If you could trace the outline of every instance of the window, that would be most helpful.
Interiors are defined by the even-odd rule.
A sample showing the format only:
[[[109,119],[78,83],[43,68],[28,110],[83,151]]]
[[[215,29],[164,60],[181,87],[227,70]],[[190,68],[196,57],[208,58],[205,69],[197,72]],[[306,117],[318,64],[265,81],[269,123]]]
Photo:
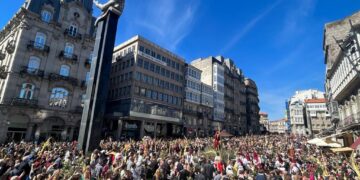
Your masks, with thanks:
[[[35,87],[34,85],[27,83],[23,83],[22,86],[20,93],[19,98],[24,99],[32,99],[33,97],[33,95]]]
[[[85,80],[86,84],[89,82],[90,78],[90,72],[86,72],[86,76]]]
[[[68,96],[69,94],[67,90],[63,88],[55,87],[57,88],[53,88],[51,92],[49,104],[50,106],[59,107],[65,108],[68,102]]]
[[[147,89],[146,92],[146,96],[147,98],[151,98],[151,90]]]
[[[144,52],[144,47],[142,46],[140,46],[139,49],[141,52]]]
[[[152,91],[152,99],[156,100],[157,98],[158,93],[156,91]]]
[[[74,45],[70,43],[66,43],[64,50],[64,55],[69,58],[72,58],[73,53],[74,49]]]
[[[27,72],[30,73],[36,73],[39,68],[40,64],[40,59],[38,57],[32,56],[31,56],[28,63]]]
[[[52,13],[46,10],[43,10],[41,13],[41,17],[42,21],[47,22],[45,23],[49,23],[51,21],[52,17]]]
[[[149,62],[145,61],[144,62],[144,68],[148,70],[149,68]]]
[[[71,24],[68,30],[68,34],[72,36],[76,36],[77,34],[78,29],[77,25],[73,23],[74,24]]]
[[[141,79],[142,74],[140,72],[136,72],[136,77],[135,77],[137,81],[140,81]]]
[[[153,73],[155,69],[155,65],[152,63],[150,63],[150,69]]]
[[[146,93],[146,89],[144,88],[140,88],[140,94],[141,96],[145,96]]]
[[[62,76],[67,76],[65,77],[69,76],[70,71],[70,67],[67,65],[61,65],[60,72],[59,74]]]
[[[144,66],[143,65],[143,60],[142,59],[138,59],[137,61],[137,65],[140,67]]]
[[[43,49],[45,45],[46,41],[46,35],[44,33],[38,32],[36,34],[34,45],[37,49],[38,48]]]

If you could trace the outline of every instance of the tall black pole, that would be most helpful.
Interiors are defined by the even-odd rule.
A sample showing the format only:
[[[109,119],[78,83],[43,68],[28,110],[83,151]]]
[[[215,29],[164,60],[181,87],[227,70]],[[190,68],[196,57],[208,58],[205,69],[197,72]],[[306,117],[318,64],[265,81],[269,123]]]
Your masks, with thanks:
[[[94,50],[94,55],[92,62],[90,73],[91,74],[86,93],[86,99],[84,103],[84,108],[82,116],[78,141],[79,148],[87,152],[97,148],[102,137],[101,136],[108,92],[109,86],[109,82],[112,59],[118,20],[121,12],[111,7],[97,20],[96,26],[97,26],[96,38]]]

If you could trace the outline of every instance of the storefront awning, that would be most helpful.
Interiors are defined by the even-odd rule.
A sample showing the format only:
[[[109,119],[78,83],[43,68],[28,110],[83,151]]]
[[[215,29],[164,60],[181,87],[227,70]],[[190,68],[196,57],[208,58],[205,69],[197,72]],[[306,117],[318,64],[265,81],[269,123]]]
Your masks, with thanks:
[[[339,148],[331,148],[331,151],[336,152],[349,152],[353,151],[353,149],[349,147],[343,147]]]
[[[327,141],[323,138],[316,138],[312,139],[307,142],[308,144],[312,144],[320,147],[330,147],[337,148],[342,147],[342,145],[336,142],[331,141]]]

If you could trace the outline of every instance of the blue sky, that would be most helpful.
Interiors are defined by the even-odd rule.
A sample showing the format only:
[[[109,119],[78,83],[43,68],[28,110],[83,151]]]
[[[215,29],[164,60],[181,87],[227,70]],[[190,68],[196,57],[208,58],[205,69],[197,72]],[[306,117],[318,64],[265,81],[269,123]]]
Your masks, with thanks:
[[[284,117],[284,102],[297,90],[313,88],[323,90],[325,66],[322,48],[323,28],[325,23],[340,19],[360,10],[360,0],[224,0],[220,1],[216,0],[127,0],[124,12],[119,22],[116,42],[117,44],[137,34],[141,35],[165,48],[170,50],[190,61],[195,58],[220,55],[233,59],[244,72],[246,76],[255,80],[259,89],[261,111],[269,113],[270,119],[278,119]],[[0,5],[1,16],[0,21],[0,27],[4,26],[22,4],[23,0],[1,0]],[[99,11],[95,11],[96,16]]]

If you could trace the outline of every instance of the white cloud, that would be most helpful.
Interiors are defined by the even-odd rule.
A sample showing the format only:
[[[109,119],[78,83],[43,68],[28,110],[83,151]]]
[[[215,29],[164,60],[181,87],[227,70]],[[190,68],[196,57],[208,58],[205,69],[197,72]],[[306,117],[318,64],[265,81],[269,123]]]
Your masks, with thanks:
[[[305,26],[304,23],[307,23],[306,18],[313,13],[314,10],[316,5],[316,0],[297,0],[294,4],[295,7],[292,7],[286,12],[282,29],[280,30],[278,35],[276,37],[276,42],[281,45],[288,41],[292,42],[291,40],[296,37],[300,36],[302,33],[306,32],[306,28],[310,26]]]
[[[222,54],[226,52],[239,42],[239,40],[243,37],[251,30],[257,25],[257,23],[270,13],[270,12],[280,4],[281,0],[278,0],[270,6],[268,7],[261,13],[257,16],[252,19],[236,34],[232,38],[220,51],[220,54]]]
[[[170,50],[175,51],[177,47],[181,42],[188,34],[191,31],[195,16],[195,14],[199,6],[199,1],[197,0],[187,1],[187,4],[180,0],[153,0],[149,1],[144,1],[138,2],[139,4],[137,8],[136,15],[132,17],[131,23],[133,23],[141,28],[144,28],[147,32],[146,34],[152,37],[147,37]]]

